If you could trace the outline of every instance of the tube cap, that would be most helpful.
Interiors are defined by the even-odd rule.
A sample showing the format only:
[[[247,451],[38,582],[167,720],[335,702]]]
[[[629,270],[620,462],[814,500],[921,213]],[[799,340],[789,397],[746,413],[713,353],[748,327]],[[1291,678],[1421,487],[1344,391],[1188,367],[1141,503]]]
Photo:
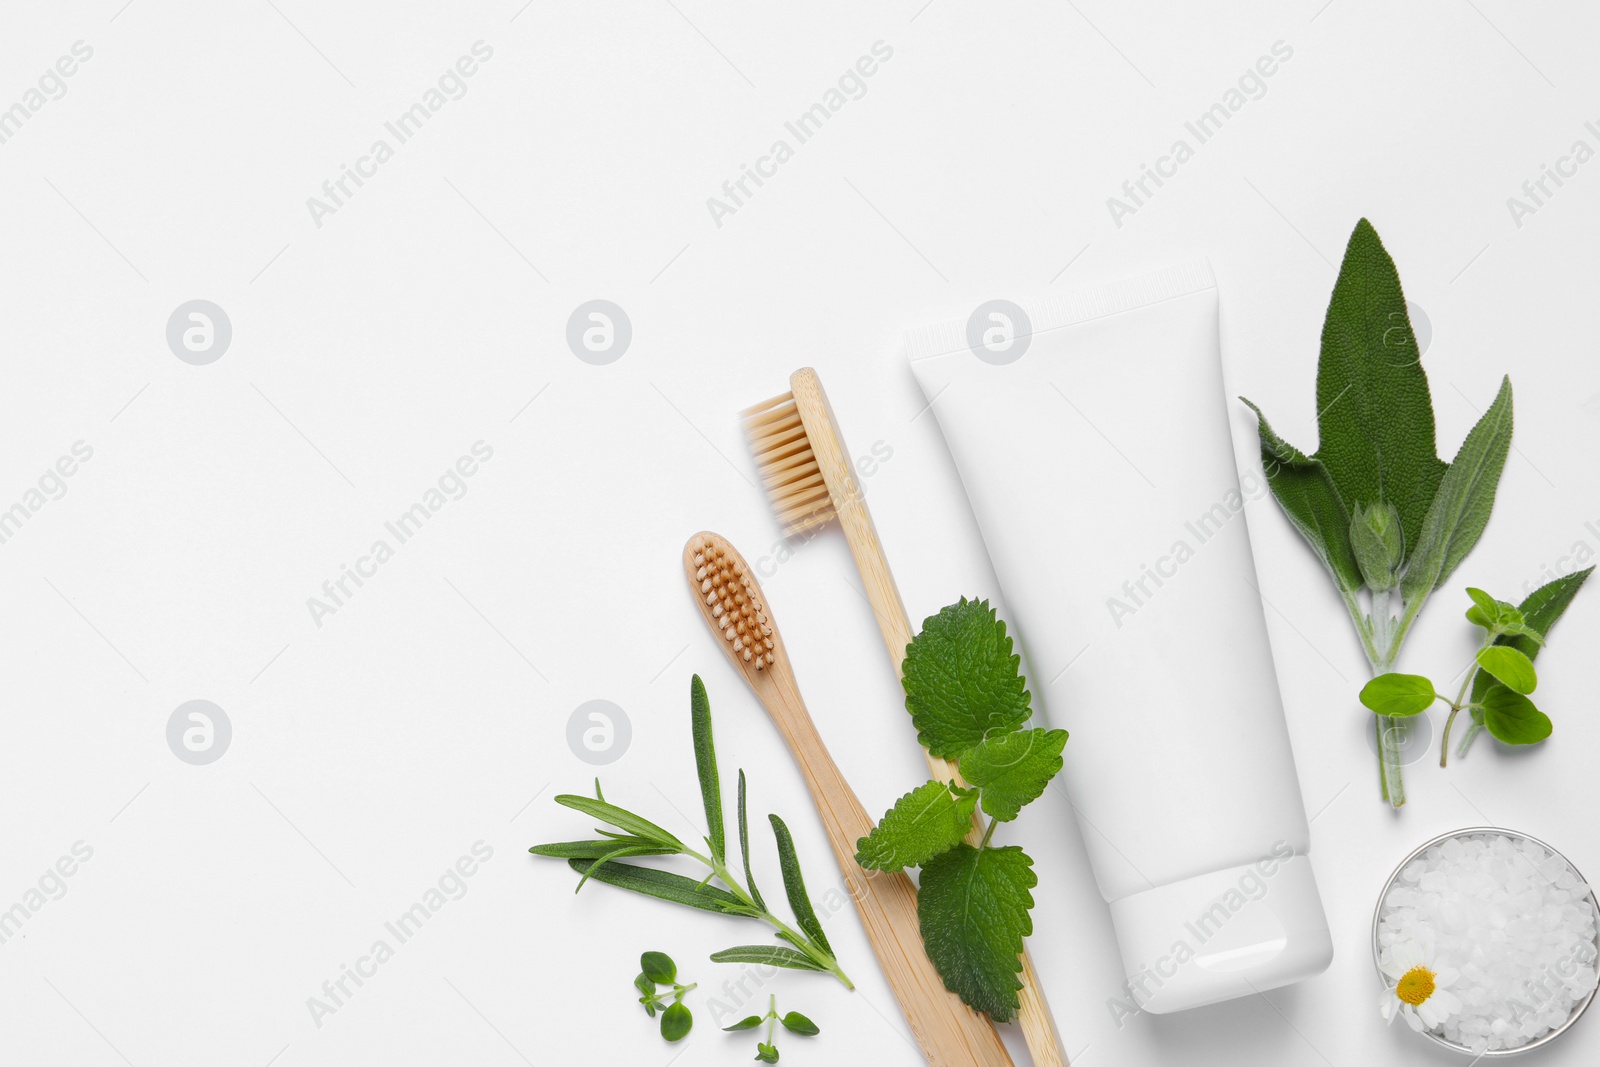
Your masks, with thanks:
[[[1258,863],[1213,872],[1137,893],[1109,905],[1133,999],[1144,1010],[1163,1015],[1288,985],[1323,972],[1332,960],[1333,945],[1308,856],[1296,855],[1282,861],[1270,858]]]

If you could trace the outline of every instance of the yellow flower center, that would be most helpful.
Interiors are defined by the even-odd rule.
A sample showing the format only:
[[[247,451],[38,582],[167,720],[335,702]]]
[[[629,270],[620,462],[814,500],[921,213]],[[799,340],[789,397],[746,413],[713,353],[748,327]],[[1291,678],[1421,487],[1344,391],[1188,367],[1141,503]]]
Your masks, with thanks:
[[[1435,973],[1424,967],[1418,966],[1409,970],[1400,978],[1396,990],[1396,994],[1400,1000],[1415,1007],[1426,1001],[1435,991]]]

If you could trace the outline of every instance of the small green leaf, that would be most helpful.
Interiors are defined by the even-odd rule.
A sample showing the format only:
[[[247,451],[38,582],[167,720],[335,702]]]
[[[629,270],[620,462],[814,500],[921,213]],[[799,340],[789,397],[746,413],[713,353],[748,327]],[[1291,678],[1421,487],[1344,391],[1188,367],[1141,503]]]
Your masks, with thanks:
[[[1495,644],[1517,648],[1531,659],[1536,659],[1544,643],[1544,638],[1570,605],[1576,594],[1596,568],[1592,567],[1560,577],[1535,590],[1518,605],[1518,611],[1524,618],[1524,625],[1533,633],[1507,632],[1496,639]],[[1480,705],[1493,680],[1486,672],[1478,671],[1473,680],[1471,702]],[[1482,708],[1474,708],[1473,722],[1482,726],[1484,719]],[[1468,734],[1462,749],[1463,753],[1476,731]]]
[[[693,1026],[693,1018],[689,1008],[680,1001],[668,1006],[662,1014],[661,1025],[661,1036],[669,1042],[676,1042],[687,1036]]]
[[[1374,678],[1365,685],[1359,694],[1361,703],[1377,714],[1393,717],[1417,715],[1433,703],[1437,695],[1432,682],[1423,676],[1396,673],[1387,673]]]
[[[693,675],[691,682],[691,721],[697,770],[709,832],[709,839],[713,857],[720,863],[725,861],[726,855],[723,810],[709,703],[704,686],[698,675]]]
[[[725,891],[673,873],[621,862],[611,862],[594,874],[594,880],[645,895],[704,910],[729,914],[749,915],[751,911],[737,898]],[[571,858],[568,865],[581,874],[588,873],[597,861]]]
[[[582,812],[638,837],[644,838],[659,845],[669,846],[680,852],[683,846],[682,842],[668,831],[635,814],[601,800],[577,795],[563,794],[554,798],[557,803]]]
[[[779,854],[780,864],[787,896],[798,926],[810,938],[823,950],[831,955],[832,951],[806,892],[802,872],[789,830],[777,814],[769,814]]]
[[[1467,436],[1443,478],[1428,510],[1409,566],[1400,586],[1406,602],[1426,596],[1444,581],[1476,543],[1488,522],[1513,433],[1513,408],[1511,384],[1508,377],[1504,379],[1495,400]]]
[[[675,981],[677,972],[674,961],[664,953],[653,951],[647,951],[642,954],[640,959],[642,974],[657,984],[668,985]]]
[[[947,987],[971,1007],[999,1022],[1010,1021],[1018,1013],[1022,941],[1032,932],[1030,891],[1037,883],[1030,858],[1017,846],[976,848],[963,844],[931,860],[922,867],[919,894],[919,922],[926,952]]]
[[[1553,728],[1550,719],[1537,709],[1527,697],[1497,683],[1490,686],[1484,696],[1484,725],[1492,736],[1506,744],[1525,745],[1542,741],[1551,735]]]
[[[738,777],[737,810],[738,832],[743,866],[748,890],[757,907],[766,910],[766,906],[755,882],[750,856],[746,801],[746,776],[741,768]]]
[[[722,1028],[726,1032],[733,1032],[749,1030],[759,1027],[762,1021],[761,1016],[751,1015],[741,1020],[730,1026]]]
[[[1393,503],[1379,502],[1367,507],[1358,505],[1351,522],[1350,535],[1352,548],[1367,586],[1377,593],[1394,587],[1397,570],[1404,558],[1404,544],[1398,512]]]
[[[981,789],[981,803],[984,811],[1002,822],[1016,819],[1021,808],[1041,795],[1050,781],[1063,765],[1061,753],[1068,738],[1067,731],[1036,729],[992,736],[961,756],[959,765],[962,778]]]
[[[946,783],[933,780],[902,796],[865,838],[858,840],[857,862],[864,868],[891,872],[918,865],[959,843],[972,828],[972,815],[977,803],[976,793],[954,797]]]
[[[661,855],[676,854],[680,849],[661,846],[647,839],[626,835],[618,835],[603,839],[557,842],[533,846],[529,850],[531,854],[566,859],[597,859],[622,847],[638,849],[637,855]]]
[[[587,868],[575,889],[574,893],[579,892],[590,878],[595,876],[610,862],[618,859],[642,855],[657,855],[662,854],[662,850],[658,848],[642,847],[620,847],[606,853],[594,859]]]
[[[779,1055],[778,1051],[774,1045],[758,1042],[758,1051],[754,1059],[759,1062],[771,1064],[779,1062]]]
[[[1257,415],[1262,464],[1270,489],[1287,516],[1345,594],[1352,594],[1362,586],[1363,578],[1350,539],[1350,516],[1323,464],[1278,437],[1259,408],[1248,400],[1240,397]]]
[[[1475,657],[1478,665],[1514,692],[1526,695],[1536,690],[1537,678],[1533,664],[1526,654],[1512,646],[1492,645],[1480,650]]]
[[[655,984],[647,974],[641,972],[634,980],[634,986],[644,995],[641,999],[642,1002],[647,998],[653,998],[655,994]]]
[[[1502,603],[1479,588],[1467,587],[1466,591],[1473,602],[1474,607],[1467,610],[1467,618],[1475,624],[1490,629],[1499,621]]]
[[[1523,622],[1502,622],[1496,627],[1502,635],[1506,635],[1526,637],[1536,645],[1542,647],[1545,643],[1544,634]]]
[[[952,760],[992,732],[1015,729],[1029,717],[1030,695],[1020,671],[1020,656],[1013,653],[1013,642],[988,602],[963,599],[925,620],[922,630],[908,647],[902,670],[907,707],[919,732],[919,740],[933,755]]]
[[[778,1020],[785,1029],[793,1033],[805,1036],[814,1036],[820,1033],[820,1028],[804,1015],[798,1012],[790,1011]]]
[[[726,963],[748,963],[800,970],[823,971],[827,969],[797,949],[775,945],[743,945],[715,952],[709,957],[713,962]]]

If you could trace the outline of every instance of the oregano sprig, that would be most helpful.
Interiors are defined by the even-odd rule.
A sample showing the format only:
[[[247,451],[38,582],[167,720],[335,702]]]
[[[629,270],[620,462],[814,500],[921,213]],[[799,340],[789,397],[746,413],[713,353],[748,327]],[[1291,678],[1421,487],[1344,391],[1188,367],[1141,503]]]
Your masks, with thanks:
[[[892,872],[920,866],[918,910],[925,950],[947,987],[969,1005],[998,1021],[1012,1020],[1018,1012],[1022,942],[1031,932],[1032,889],[1037,883],[1030,858],[1020,847],[991,844],[997,825],[1017,819],[1023,806],[1039,797],[1061,767],[1066,730],[1023,729],[1031,714],[1030,695],[1004,624],[987,602],[963,599],[928,618],[908,648],[902,672],[907,704],[922,743],[934,755],[956,760],[967,785],[933,779],[902,796],[858,845],[857,861],[865,868]],[[978,808],[991,817],[979,845],[965,843]]]
[[[707,852],[702,854],[651,820],[606,801],[597,778],[594,798],[564,793],[554,798],[558,804],[581,812],[615,829],[597,829],[598,838],[533,845],[532,854],[566,859],[581,876],[576,892],[592,879],[639,894],[706,911],[755,919],[771,927],[782,944],[736,946],[711,955],[716,962],[743,962],[830,973],[851,990],[855,987],[838,963],[806,891],[798,858],[789,829],[777,815],[769,816],[778,850],[783,880],[795,922],[793,926],[770,911],[757,889],[750,860],[745,775],[739,771],[737,826],[745,879],[738,879],[728,867],[722,802],[709,704],[701,678],[694,676],[691,683],[691,718],[697,770],[709,831],[705,838]],[[710,873],[698,880],[670,871],[628,862],[624,859],[681,855],[704,865]]]

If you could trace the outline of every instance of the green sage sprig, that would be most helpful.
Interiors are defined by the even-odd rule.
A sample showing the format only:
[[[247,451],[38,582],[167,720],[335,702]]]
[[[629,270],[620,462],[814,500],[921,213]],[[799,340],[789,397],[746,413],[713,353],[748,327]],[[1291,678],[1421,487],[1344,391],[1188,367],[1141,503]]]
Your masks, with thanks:
[[[592,879],[643,895],[702,910],[756,919],[772,928],[781,945],[739,945],[711,955],[716,962],[744,962],[830,973],[851,990],[854,986],[838,963],[810,901],[789,830],[777,814],[769,815],[779,854],[782,878],[795,921],[793,926],[769,910],[756,887],[750,857],[744,772],[739,772],[737,815],[744,880],[737,879],[728,867],[720,780],[717,768],[709,702],[699,676],[692,677],[691,714],[696,764],[707,821],[706,854],[692,848],[656,823],[606,801],[597,778],[594,797],[564,794],[554,798],[557,803],[592,817],[614,829],[597,829],[600,838],[533,845],[532,854],[566,859],[581,876],[577,890]],[[632,857],[684,856],[703,865],[711,872],[699,881],[667,870],[622,861]]]
[[[1369,221],[1361,219],[1350,237],[1324,322],[1317,378],[1319,449],[1308,456],[1278,436],[1255,404],[1264,469],[1275,498],[1330,574],[1351,617],[1374,676],[1390,673],[1406,636],[1429,595],[1442,585],[1478,540],[1487,524],[1512,437],[1512,393],[1509,378],[1448,465],[1436,455],[1435,422],[1430,391],[1396,268]],[[1382,797],[1398,809],[1406,801],[1393,716],[1379,714],[1376,719]]]
[[[1539,683],[1533,661],[1545,644],[1545,633],[1564,612],[1594,567],[1549,582],[1516,606],[1470,586],[1466,591],[1473,604],[1465,610],[1467,619],[1484,632],[1455,699],[1440,694],[1431,679],[1418,675],[1387,673],[1373,678],[1359,694],[1363,704],[1378,714],[1392,718],[1415,716],[1440,700],[1451,708],[1442,733],[1440,767],[1447,765],[1451,729],[1461,710],[1470,712],[1473,724],[1463,740],[1458,755],[1464,755],[1477,733],[1486,729],[1495,739],[1514,746],[1541,743],[1553,733],[1552,720],[1529,699]]]

